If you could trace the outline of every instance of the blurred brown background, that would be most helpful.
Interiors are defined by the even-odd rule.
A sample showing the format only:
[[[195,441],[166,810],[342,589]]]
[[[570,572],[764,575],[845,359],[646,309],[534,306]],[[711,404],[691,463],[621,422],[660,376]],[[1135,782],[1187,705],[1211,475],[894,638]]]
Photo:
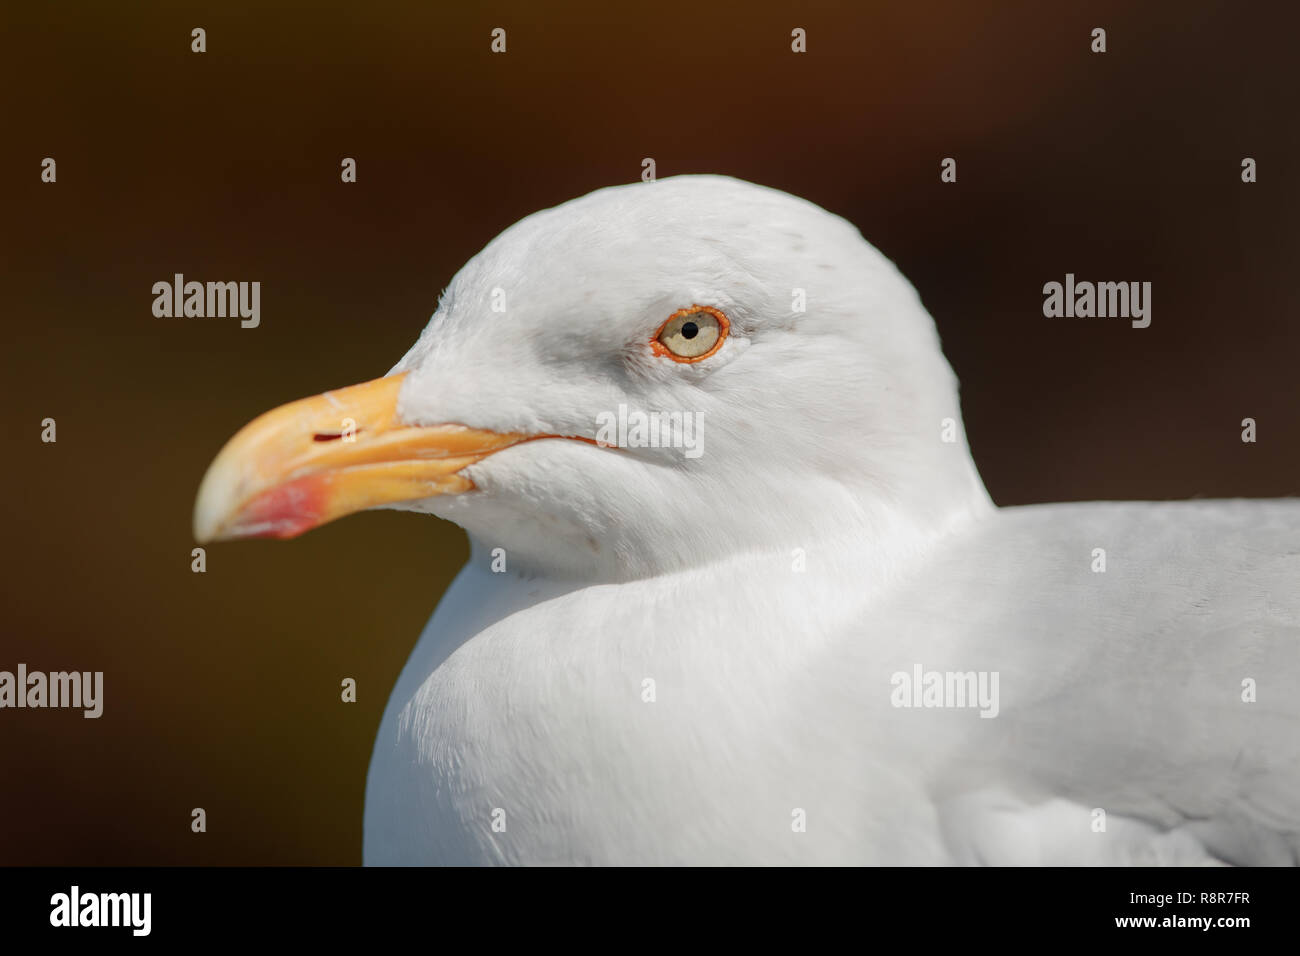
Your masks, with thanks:
[[[289,542],[210,546],[207,574],[190,573],[190,513],[200,475],[223,442],[248,419],[280,402],[383,374],[414,340],[457,267],[521,216],[605,185],[639,179],[642,157],[655,157],[659,173],[723,172],[800,194],[854,221],[919,287],[962,382],[968,431],[984,479],[998,504],[1074,499],[1300,494],[1297,123],[1300,107],[1291,5],[1244,3],[607,4],[150,4],[5,5],[3,42],[3,531],[0,668],[104,670],[105,716],[94,722],[73,711],[0,711],[0,863],[358,863],[369,748],[392,683],[435,603],[468,551],[461,531],[433,519],[395,513],[362,514]],[[1071,270],[1081,279],[1153,281],[1153,325],[1136,331],[1124,320],[1044,319],[1041,286]],[[244,331],[234,319],[155,319],[151,286],[178,271],[198,280],[261,280],[262,327]],[[358,159],[359,183],[339,183],[341,157]],[[359,703],[338,702],[342,677],[358,679]],[[958,184],[940,184],[939,161],[958,158]],[[1259,444],[1242,445],[1239,421],[1257,418]],[[507,28],[508,53],[491,55],[488,33]],[[1240,182],[1242,157],[1258,159],[1259,183]],[[207,809],[208,833],[190,833],[190,808]],[[1109,53],[1091,54],[1089,32],[1107,28]],[[790,53],[790,30],[808,30],[808,54]],[[39,442],[43,417],[57,418],[58,444]],[[58,184],[39,182],[44,156],[57,159]],[[207,53],[190,53],[192,27],[207,29]]]

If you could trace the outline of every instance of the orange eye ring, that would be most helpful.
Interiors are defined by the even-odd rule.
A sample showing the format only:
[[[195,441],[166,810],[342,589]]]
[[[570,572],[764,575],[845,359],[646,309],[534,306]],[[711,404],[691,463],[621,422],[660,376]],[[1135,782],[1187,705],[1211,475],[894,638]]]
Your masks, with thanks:
[[[708,358],[716,353],[723,345],[729,335],[730,321],[722,311],[711,306],[693,305],[673,312],[655,332],[650,342],[651,349],[656,354],[670,359],[675,362],[686,364],[698,362]],[[685,356],[675,353],[660,340],[664,332],[674,321],[695,313],[705,313],[713,317],[718,327],[718,335],[716,340],[708,350],[698,355]]]

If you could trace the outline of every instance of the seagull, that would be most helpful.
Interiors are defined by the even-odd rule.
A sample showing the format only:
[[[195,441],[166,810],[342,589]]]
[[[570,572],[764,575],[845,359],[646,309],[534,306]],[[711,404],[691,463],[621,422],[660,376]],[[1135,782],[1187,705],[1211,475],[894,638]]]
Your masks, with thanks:
[[[372,753],[363,819],[366,864],[1219,865],[1297,864],[1300,854],[1300,501],[1284,500],[993,505],[964,437],[956,379],[916,290],[849,222],[803,199],[724,176],[694,175],[606,188],[519,220],[456,274],[415,344],[385,377],[275,408],[238,431],[214,459],[196,495],[196,540],[292,536],[358,510],[392,507],[452,520],[470,535],[471,555],[424,629],[391,694]]]

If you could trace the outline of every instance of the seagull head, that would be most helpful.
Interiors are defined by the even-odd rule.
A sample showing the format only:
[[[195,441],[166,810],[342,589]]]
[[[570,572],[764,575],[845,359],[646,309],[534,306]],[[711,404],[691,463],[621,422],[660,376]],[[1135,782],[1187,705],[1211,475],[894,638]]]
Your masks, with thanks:
[[[955,376],[941,352],[934,325],[909,282],[846,221],[789,194],[724,177],[685,176],[603,189],[525,218],[502,233],[458,271],[417,342],[385,377],[287,404],[256,419],[235,435],[210,465],[197,497],[193,528],[199,542],[242,537],[290,537],[354,511],[384,507],[436,514],[467,529],[476,548],[504,549],[513,569],[589,580],[620,580],[677,570],[744,552],[783,553],[845,538],[867,549],[890,541],[927,539],[990,506],[962,432]]]

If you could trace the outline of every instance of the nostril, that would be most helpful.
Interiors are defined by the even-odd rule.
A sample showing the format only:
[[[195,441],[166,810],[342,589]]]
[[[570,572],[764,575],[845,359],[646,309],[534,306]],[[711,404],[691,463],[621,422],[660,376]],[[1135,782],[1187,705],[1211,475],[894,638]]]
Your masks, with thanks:
[[[313,442],[328,442],[342,439],[344,436],[344,432],[320,432],[313,435]],[[354,436],[360,433],[361,429],[357,429],[351,433]]]

